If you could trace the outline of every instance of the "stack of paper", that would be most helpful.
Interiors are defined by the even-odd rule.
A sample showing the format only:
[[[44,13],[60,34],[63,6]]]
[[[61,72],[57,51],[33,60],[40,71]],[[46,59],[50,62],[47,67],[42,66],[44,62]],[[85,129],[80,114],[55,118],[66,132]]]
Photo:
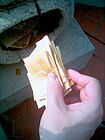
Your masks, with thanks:
[[[58,46],[55,46],[54,43],[49,40],[48,36],[45,36],[43,39],[36,43],[36,47],[37,46],[30,56],[29,57],[24,59],[25,65],[27,69],[28,73],[27,74],[31,85],[33,90],[34,95],[34,99],[35,99],[37,103],[39,108],[46,104],[47,86],[47,77],[50,72],[54,72],[57,76],[58,77],[62,87],[64,96],[70,92],[71,88],[71,86],[73,83],[68,75],[66,70],[64,66],[63,65],[60,51]]]

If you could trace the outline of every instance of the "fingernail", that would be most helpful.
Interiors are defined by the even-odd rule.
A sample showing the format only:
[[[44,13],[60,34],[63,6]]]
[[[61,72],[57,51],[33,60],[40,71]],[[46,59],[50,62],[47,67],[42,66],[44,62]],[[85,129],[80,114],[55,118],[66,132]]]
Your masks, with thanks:
[[[56,79],[56,75],[53,73],[49,73],[48,76],[48,80],[50,81],[54,81]]]

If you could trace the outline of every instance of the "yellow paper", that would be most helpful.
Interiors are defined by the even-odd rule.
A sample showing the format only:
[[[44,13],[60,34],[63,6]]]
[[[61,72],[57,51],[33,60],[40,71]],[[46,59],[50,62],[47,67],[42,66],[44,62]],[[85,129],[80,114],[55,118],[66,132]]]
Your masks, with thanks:
[[[50,72],[54,72],[57,76],[61,84],[63,90],[63,94],[64,96],[70,92],[71,88],[71,86],[73,83],[70,79],[70,77],[68,77],[67,72],[62,62],[62,59],[60,51],[58,46],[55,46],[54,42],[51,42],[48,37],[49,36],[45,36],[43,39],[36,43],[36,47],[37,46],[30,56],[24,59],[25,65],[27,69],[28,73],[27,74],[33,91],[34,99],[35,99],[37,103],[39,108],[46,104],[47,92],[47,77]]]

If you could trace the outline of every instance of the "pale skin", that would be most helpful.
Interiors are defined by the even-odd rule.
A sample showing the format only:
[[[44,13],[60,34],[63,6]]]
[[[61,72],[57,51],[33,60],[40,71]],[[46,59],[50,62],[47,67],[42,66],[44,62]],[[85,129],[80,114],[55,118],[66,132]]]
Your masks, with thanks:
[[[76,84],[73,86],[73,90],[77,93],[76,94],[80,95],[80,100],[77,101],[79,102],[72,102],[72,97],[68,97],[64,99],[62,91],[62,88],[57,77],[54,73],[50,73],[48,76],[47,97],[47,103],[46,108],[42,116],[40,123],[39,132],[40,136],[40,140],[89,140],[94,133],[97,127],[98,127],[102,120],[103,111],[102,104],[102,100],[101,89],[99,81],[95,78],[80,74],[80,73],[70,69],[69,71],[68,69],[68,73],[72,80]],[[65,101],[66,102],[68,103],[66,105]]]

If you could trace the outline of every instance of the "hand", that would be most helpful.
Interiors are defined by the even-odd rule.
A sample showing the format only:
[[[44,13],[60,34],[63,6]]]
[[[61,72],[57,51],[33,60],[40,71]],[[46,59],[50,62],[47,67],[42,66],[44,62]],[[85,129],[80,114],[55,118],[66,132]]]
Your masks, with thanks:
[[[80,90],[80,101],[76,103],[68,104],[70,105],[65,104],[65,103],[62,92],[62,88],[57,77],[52,73],[49,74],[48,79],[48,86],[47,105],[41,119],[39,131],[41,140],[87,140],[93,135],[95,130],[99,125],[101,121],[103,112],[102,105],[102,101],[100,84],[99,81],[94,78],[80,74],[80,73],[73,70],[69,70],[68,72],[71,78],[74,82],[76,84],[72,87],[76,91]]]

